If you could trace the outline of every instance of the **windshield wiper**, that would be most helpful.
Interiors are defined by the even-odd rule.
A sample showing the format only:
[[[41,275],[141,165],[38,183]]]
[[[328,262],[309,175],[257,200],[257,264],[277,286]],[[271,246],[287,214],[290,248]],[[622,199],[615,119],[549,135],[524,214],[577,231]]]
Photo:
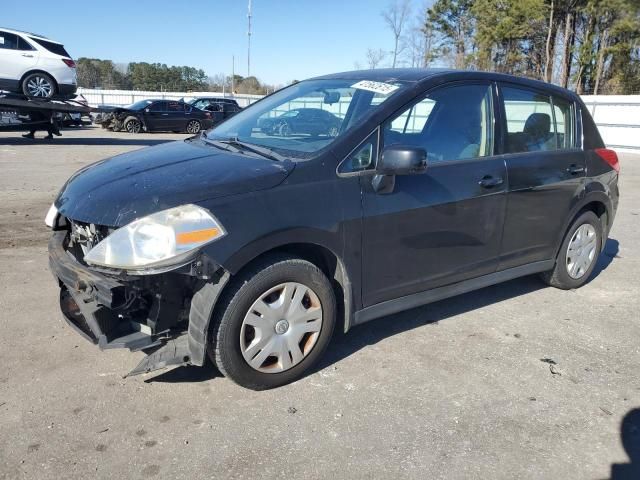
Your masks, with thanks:
[[[266,147],[259,146],[254,144],[248,143],[241,141],[236,138],[230,138],[226,140],[219,140],[219,142],[228,145],[247,151],[255,153],[269,159],[276,161],[285,161],[287,158]]]

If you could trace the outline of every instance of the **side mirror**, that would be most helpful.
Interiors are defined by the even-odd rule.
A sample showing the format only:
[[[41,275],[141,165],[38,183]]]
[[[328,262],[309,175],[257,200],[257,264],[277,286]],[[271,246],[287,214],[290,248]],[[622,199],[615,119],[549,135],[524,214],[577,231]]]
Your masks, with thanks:
[[[420,147],[409,145],[390,145],[384,149],[378,163],[376,170],[378,174],[385,175],[407,175],[425,172],[427,166],[427,154],[425,149]]]
[[[149,107],[148,109],[147,107],[145,110],[146,113],[149,113],[150,111]]]

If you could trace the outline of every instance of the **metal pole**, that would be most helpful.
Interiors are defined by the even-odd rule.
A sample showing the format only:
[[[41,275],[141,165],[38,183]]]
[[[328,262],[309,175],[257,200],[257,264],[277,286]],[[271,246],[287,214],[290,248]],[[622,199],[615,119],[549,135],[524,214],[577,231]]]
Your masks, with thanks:
[[[231,95],[234,96],[235,94],[235,89],[234,85],[235,77],[235,56],[232,56],[232,67],[231,86]]]
[[[248,40],[247,63],[247,77],[251,76],[250,69],[250,61],[251,39],[251,29],[252,7],[252,0],[249,0],[248,5]]]

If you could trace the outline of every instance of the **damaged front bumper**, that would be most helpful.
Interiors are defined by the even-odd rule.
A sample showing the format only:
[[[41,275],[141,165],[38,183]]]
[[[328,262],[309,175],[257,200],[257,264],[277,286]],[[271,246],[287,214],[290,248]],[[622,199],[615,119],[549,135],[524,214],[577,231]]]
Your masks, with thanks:
[[[68,231],[55,231],[49,242],[49,260],[50,268],[60,287],[60,307],[65,321],[82,336],[102,349],[127,348],[131,351],[142,351],[148,354],[129,375],[143,373],[174,365],[203,365],[206,357],[207,334],[212,311],[221,290],[230,276],[223,269],[217,268],[214,275],[206,275],[206,280],[195,275],[190,270],[145,276],[111,275],[89,267],[79,261],[67,248]]]

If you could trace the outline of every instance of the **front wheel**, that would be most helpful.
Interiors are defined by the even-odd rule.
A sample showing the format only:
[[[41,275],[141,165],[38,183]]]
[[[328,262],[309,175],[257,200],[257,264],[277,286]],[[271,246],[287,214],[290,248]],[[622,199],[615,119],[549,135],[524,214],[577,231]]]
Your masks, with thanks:
[[[238,276],[223,295],[212,321],[209,350],[210,357],[221,372],[239,385],[256,390],[278,387],[298,379],[317,361],[327,347],[334,329],[336,308],[334,293],[330,282],[320,269],[306,260],[284,256],[274,256],[266,259]]]
[[[543,281],[549,285],[565,290],[578,288],[585,284],[595,267],[603,242],[602,224],[599,218],[590,210],[581,214],[572,224],[567,233],[558,253],[554,269],[540,275]]]
[[[129,133],[140,133],[142,126],[141,122],[136,118],[132,117],[130,117],[125,120],[124,125],[125,130]]]

